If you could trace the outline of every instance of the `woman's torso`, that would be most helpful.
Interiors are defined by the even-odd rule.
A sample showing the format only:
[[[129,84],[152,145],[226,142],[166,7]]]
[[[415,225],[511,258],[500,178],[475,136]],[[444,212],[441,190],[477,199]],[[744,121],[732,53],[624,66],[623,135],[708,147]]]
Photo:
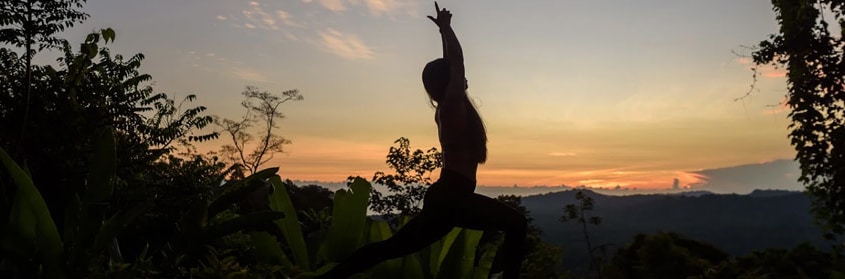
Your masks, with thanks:
[[[453,131],[441,128],[441,123],[440,110],[438,109],[435,114],[435,118],[438,128],[438,135],[441,146],[443,158],[443,169],[455,171],[472,180],[476,180],[476,173],[478,165],[477,159],[473,154],[471,136],[468,129],[456,129]]]

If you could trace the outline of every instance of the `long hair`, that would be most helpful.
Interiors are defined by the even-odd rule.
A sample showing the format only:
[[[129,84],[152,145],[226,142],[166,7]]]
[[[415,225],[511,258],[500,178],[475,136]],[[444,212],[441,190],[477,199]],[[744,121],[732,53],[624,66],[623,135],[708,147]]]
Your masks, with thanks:
[[[423,70],[422,77],[424,87],[428,95],[431,105],[436,107],[436,103],[442,101],[445,95],[447,87],[450,81],[450,71],[449,62],[443,58],[438,58],[428,63]],[[470,131],[468,141],[473,156],[477,163],[484,163],[487,158],[487,149],[486,145],[487,139],[486,130],[482,120],[473,103],[465,93],[465,102],[467,130]]]

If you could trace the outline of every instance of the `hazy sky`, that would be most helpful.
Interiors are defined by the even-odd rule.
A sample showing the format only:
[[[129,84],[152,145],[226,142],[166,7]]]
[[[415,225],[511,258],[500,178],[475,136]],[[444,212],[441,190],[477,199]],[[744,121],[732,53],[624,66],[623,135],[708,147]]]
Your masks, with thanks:
[[[465,50],[469,91],[485,120],[489,135],[489,162],[478,171],[480,185],[577,185],[646,187],[670,187],[677,176],[683,185],[698,181],[693,171],[790,158],[795,154],[788,142],[786,113],[777,106],[786,91],[782,70],[762,68],[757,92],[742,101],[733,100],[745,94],[752,81],[749,61],[731,52],[750,53],[742,45],[753,45],[778,29],[768,0],[737,0],[544,1],[454,0],[438,2],[454,13],[453,25]],[[433,116],[419,78],[424,63],[441,55],[438,29],[425,16],[434,12],[433,2],[404,0],[267,0],[245,1],[196,0],[168,1],[89,0],[86,7],[92,18],[65,34],[76,43],[89,31],[110,26],[118,32],[112,51],[128,55],[140,52],[146,55],[142,70],[153,76],[156,90],[179,96],[198,94],[197,104],[206,105],[211,113],[232,119],[242,114],[240,93],[247,84],[277,93],[298,88],[306,100],[282,105],[287,116],[279,132],[294,142],[272,165],[281,165],[281,176],[292,179],[338,181],[354,174],[369,178],[375,170],[385,170],[384,157],[395,139],[409,137],[412,147],[425,149],[437,145]],[[203,147],[212,150],[227,142],[222,138]]]

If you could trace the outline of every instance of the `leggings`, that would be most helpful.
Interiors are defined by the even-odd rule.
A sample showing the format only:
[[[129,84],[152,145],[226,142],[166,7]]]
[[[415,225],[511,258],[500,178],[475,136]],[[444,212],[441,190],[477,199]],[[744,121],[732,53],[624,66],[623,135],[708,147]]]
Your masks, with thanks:
[[[385,260],[401,257],[416,252],[441,239],[455,227],[460,227],[477,230],[498,230],[506,232],[502,251],[505,262],[503,273],[505,279],[518,278],[525,251],[524,245],[526,236],[527,221],[523,214],[497,200],[475,193],[475,182],[454,171],[443,170],[440,179],[429,187],[424,198],[423,208],[420,214],[412,219],[389,239],[369,244],[357,250],[347,259],[328,272],[319,277],[335,279],[347,278]]]

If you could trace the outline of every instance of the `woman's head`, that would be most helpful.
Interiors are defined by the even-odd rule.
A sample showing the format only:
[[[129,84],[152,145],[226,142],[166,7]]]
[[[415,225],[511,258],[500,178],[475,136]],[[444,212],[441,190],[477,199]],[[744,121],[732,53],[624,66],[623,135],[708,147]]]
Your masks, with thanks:
[[[424,87],[430,99],[435,102],[440,102],[445,95],[445,92],[450,80],[450,69],[448,61],[442,58],[439,58],[427,63],[423,70],[422,77]]]

